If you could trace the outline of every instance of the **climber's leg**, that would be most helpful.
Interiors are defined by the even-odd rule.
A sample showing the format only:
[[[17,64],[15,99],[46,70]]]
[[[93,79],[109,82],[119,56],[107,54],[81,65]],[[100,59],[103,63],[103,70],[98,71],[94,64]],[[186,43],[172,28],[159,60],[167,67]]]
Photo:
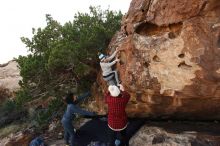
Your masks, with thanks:
[[[75,146],[76,140],[75,136],[75,132],[72,132],[70,136],[71,143],[70,141],[71,145],[71,146]]]
[[[68,134],[67,130],[64,129],[64,136],[65,144],[68,145],[69,145],[69,139],[70,135]]]
[[[116,85],[119,85],[120,83],[117,71],[113,71],[116,83]]]
[[[73,125],[71,123],[65,122],[67,123],[63,123],[63,125],[65,133],[64,137],[66,144],[69,144],[69,139],[70,141],[70,146],[74,146],[76,142],[75,135],[75,133]]]
[[[114,76],[111,80],[107,81],[107,84],[110,85],[116,85],[116,83],[114,79]]]
[[[116,85],[115,82],[114,77],[114,73],[113,72],[108,75],[106,76],[103,76],[103,78],[107,83],[109,85]]]
[[[128,128],[123,129],[125,130],[120,131],[121,138],[122,144],[121,142],[120,146],[129,146],[129,142],[127,138],[126,129]]]
[[[115,146],[115,141],[117,132],[115,131],[114,131],[108,127],[108,140],[109,138],[108,142],[108,146]]]
[[[72,127],[68,129],[68,132],[70,136],[70,146],[75,146],[76,144],[75,132],[73,126],[70,126]]]
[[[68,130],[68,126],[69,128],[68,123],[64,122],[62,122],[62,123],[64,130],[64,136],[65,144],[68,145],[69,145],[69,140],[70,136]]]

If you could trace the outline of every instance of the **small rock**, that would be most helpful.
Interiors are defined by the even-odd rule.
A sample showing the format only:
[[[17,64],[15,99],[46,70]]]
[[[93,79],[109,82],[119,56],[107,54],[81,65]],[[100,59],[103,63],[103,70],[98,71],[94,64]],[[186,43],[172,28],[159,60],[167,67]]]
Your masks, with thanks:
[[[63,137],[63,133],[61,132],[59,133],[58,134],[58,139],[62,139]]]

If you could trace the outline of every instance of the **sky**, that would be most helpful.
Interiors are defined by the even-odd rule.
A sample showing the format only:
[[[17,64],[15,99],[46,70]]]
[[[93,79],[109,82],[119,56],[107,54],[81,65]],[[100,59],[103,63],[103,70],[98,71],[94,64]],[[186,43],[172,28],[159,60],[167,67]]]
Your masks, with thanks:
[[[25,37],[32,38],[32,28],[46,27],[46,19],[45,15],[50,14],[56,20],[62,24],[69,21],[72,21],[74,16],[77,12],[89,12],[89,6],[100,6],[104,10],[108,8],[111,10],[120,10],[125,14],[128,10],[131,0],[0,0],[0,20],[1,18],[0,27],[0,64],[5,63],[20,55],[27,55],[27,49],[20,39],[21,37]]]

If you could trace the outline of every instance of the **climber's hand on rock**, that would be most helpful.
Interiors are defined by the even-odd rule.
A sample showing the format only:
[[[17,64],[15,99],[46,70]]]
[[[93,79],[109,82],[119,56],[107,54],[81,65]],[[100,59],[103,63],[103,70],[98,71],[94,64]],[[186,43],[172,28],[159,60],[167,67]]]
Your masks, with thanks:
[[[124,88],[122,84],[119,84],[119,87],[121,91],[124,91]]]
[[[116,60],[116,62],[120,62],[120,59],[116,58],[115,62]]]
[[[119,52],[119,47],[118,48],[117,46],[116,51]]]

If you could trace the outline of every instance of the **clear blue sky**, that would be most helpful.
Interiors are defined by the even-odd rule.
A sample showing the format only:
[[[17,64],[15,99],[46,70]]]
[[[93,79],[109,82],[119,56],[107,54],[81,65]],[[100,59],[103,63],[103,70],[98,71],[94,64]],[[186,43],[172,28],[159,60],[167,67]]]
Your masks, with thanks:
[[[4,63],[10,60],[19,55],[27,55],[27,49],[24,44],[19,40],[22,36],[31,38],[32,36],[31,31],[32,33],[32,28],[44,27],[46,25],[45,18],[45,14],[51,14],[53,18],[62,24],[70,20],[73,20],[73,17],[76,12],[88,12],[90,6],[101,6],[101,9],[107,9],[108,7],[112,10],[120,10],[125,14],[128,10],[131,0],[61,0],[2,0],[0,3],[0,16],[1,20],[0,27],[0,64]]]

